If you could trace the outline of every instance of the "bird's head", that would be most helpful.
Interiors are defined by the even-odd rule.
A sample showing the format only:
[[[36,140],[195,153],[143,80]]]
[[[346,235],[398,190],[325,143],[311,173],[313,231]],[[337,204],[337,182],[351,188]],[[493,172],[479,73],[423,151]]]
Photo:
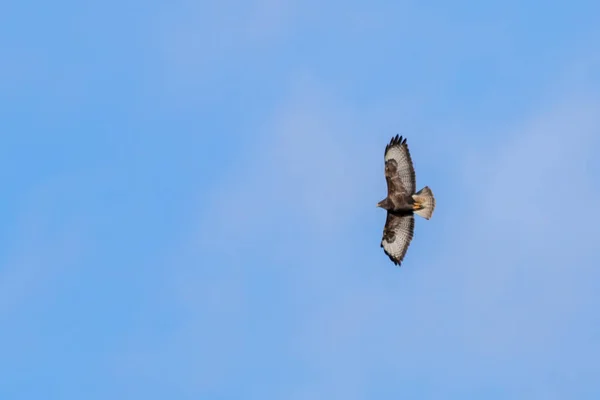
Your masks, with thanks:
[[[377,207],[385,209],[388,209],[390,206],[390,202],[389,198],[386,197],[385,199],[377,203]]]

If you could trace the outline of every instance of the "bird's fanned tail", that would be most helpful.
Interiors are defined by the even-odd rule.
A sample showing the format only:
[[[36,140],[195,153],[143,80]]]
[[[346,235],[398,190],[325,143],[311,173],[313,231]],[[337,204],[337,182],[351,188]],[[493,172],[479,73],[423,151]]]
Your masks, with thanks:
[[[431,190],[428,186],[426,186],[412,196],[412,197],[415,202],[414,207],[414,213],[428,220],[430,219],[434,211],[436,203],[433,194]]]

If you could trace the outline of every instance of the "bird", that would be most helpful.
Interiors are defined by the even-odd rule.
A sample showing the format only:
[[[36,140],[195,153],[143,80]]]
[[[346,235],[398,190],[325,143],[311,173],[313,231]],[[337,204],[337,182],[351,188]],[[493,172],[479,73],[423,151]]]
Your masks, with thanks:
[[[386,146],[384,155],[385,167],[385,177],[387,185],[387,194],[386,198],[377,203],[377,207],[383,208],[387,213],[380,246],[392,262],[397,266],[401,266],[406,253],[413,238],[415,221],[414,213],[427,220],[432,217],[436,204],[435,198],[431,189],[427,186],[416,192],[416,183],[414,167],[406,140],[403,136],[395,135]]]

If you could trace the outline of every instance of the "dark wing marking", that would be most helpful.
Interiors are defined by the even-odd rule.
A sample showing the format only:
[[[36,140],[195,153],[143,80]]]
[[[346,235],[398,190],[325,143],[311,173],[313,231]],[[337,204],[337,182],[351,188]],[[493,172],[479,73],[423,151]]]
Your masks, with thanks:
[[[398,215],[388,212],[381,243],[381,247],[383,248],[385,253],[395,265],[400,265],[405,255],[413,237],[414,229],[414,214]]]
[[[384,161],[385,159],[385,174],[388,187],[388,196],[395,194],[402,194],[411,195],[415,193],[416,189],[416,182],[414,168],[413,164],[407,144],[406,139],[401,136],[396,135],[385,148]]]

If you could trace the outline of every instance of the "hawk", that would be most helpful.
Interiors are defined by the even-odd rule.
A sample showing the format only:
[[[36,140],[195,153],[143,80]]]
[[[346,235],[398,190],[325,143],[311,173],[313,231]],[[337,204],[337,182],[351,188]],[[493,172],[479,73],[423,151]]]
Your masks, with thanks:
[[[387,216],[380,246],[394,264],[400,266],[413,237],[414,227],[414,214],[429,220],[433,213],[435,206],[435,199],[430,188],[426,186],[416,193],[416,184],[414,168],[405,137],[396,135],[385,148],[384,158],[385,164],[385,176],[387,184],[388,193],[386,198],[378,203],[377,207],[387,210]]]

